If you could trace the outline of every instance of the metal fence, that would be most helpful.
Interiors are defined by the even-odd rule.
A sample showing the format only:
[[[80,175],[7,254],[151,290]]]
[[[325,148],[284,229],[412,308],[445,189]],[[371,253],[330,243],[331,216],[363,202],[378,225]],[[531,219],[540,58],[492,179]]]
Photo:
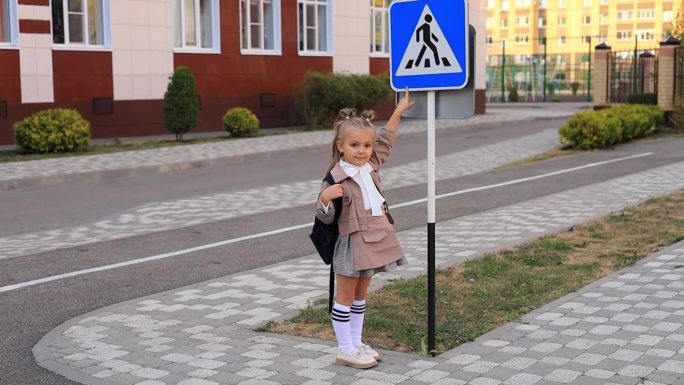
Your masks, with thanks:
[[[523,58],[511,56],[489,55],[486,70],[486,93],[488,101],[549,101],[557,99],[591,100],[592,64],[591,58],[587,57],[583,62],[571,65],[551,56],[546,57],[546,64],[543,55],[529,55]]]
[[[631,51],[622,51],[610,52],[608,56],[609,82],[608,80],[608,100],[612,103],[627,103],[634,97],[638,95],[649,94],[653,94],[657,95],[657,65],[658,58],[656,49],[652,49],[639,52],[635,50]]]
[[[674,99],[676,100],[684,97],[684,49],[681,47],[675,47],[675,60],[674,83]]]

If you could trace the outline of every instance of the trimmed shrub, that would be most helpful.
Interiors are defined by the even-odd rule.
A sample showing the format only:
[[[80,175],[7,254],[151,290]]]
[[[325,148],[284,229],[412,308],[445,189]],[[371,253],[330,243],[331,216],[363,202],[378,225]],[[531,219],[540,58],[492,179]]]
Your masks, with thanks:
[[[259,121],[255,114],[250,111],[249,109],[241,107],[236,107],[228,110],[223,117],[223,127],[231,136],[238,137],[246,137],[259,135]]]
[[[604,148],[619,143],[646,136],[656,131],[664,123],[664,113],[658,106],[636,105],[619,105],[606,110],[581,112],[570,118],[566,124],[559,131],[561,142],[576,149],[583,149]]]
[[[34,114],[17,123],[13,127],[16,142],[25,153],[54,153],[75,151],[89,144],[91,134],[89,122],[82,117],[75,109],[48,109]]]
[[[657,94],[653,93],[642,93],[638,94],[631,94],[629,95],[627,103],[632,104],[640,104],[653,105],[657,105]]]
[[[570,83],[570,84],[572,92],[572,95],[576,95],[578,91],[581,84],[578,82],[574,82]]]
[[[176,140],[183,141],[183,134],[189,131],[196,126],[197,121],[199,114],[199,100],[193,75],[189,68],[181,66],[176,69],[171,77],[164,96],[164,104],[163,108],[164,116],[164,123],[167,128],[176,135]]]
[[[518,90],[517,87],[513,86],[510,86],[509,89],[508,101],[511,102],[518,102],[519,100]]]
[[[371,109],[382,103],[389,101],[394,94],[390,87],[387,75],[378,76],[334,73],[307,72],[302,80],[297,86],[299,91],[296,97],[295,106],[299,114],[310,128],[316,128],[322,126],[330,126],[341,108],[347,107],[354,108],[360,111]]]
[[[562,143],[571,145],[574,149],[581,149],[604,148],[620,141],[622,134],[621,124],[619,119],[611,114],[607,114],[602,111],[585,111],[577,114],[570,118],[566,124],[560,128],[559,132]]]

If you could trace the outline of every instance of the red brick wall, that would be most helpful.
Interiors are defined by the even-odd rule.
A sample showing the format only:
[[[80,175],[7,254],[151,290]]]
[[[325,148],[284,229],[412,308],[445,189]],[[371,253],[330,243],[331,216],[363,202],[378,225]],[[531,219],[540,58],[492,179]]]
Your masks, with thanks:
[[[295,123],[293,104],[296,85],[308,70],[324,72],[332,71],[332,58],[323,56],[299,56],[297,36],[297,0],[283,0],[281,6],[281,23],[282,55],[241,55],[240,50],[239,9],[238,0],[230,0],[221,3],[221,55],[191,54],[178,53],[174,55],[174,67],[187,66],[193,71],[199,92],[202,96],[202,119],[199,130],[212,130],[221,129],[221,118],[227,109],[236,106],[248,107],[255,112],[260,119],[262,127],[282,126]],[[275,107],[261,107],[261,93],[271,93],[275,95]]]

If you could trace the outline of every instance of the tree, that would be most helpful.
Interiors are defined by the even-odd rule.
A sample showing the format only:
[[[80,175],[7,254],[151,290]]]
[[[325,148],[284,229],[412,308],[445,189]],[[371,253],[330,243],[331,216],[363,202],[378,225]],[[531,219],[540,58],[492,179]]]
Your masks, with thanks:
[[[666,35],[674,37],[681,41],[684,41],[684,10],[680,10],[677,15],[675,19],[672,21],[670,25],[665,28]]]
[[[189,68],[181,66],[177,68],[171,78],[164,96],[164,124],[171,132],[175,133],[177,141],[183,141],[183,134],[189,131],[196,126],[199,113],[199,100],[193,75]]]

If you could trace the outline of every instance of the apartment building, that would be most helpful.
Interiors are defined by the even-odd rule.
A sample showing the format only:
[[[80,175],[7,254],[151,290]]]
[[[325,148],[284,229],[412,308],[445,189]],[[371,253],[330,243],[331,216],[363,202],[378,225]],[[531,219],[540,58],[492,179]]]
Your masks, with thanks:
[[[94,137],[133,136],[168,132],[163,126],[162,99],[172,70],[181,65],[189,67],[194,73],[201,100],[200,122],[197,131],[221,130],[221,115],[229,108],[236,106],[248,107],[256,113],[264,127],[285,126],[294,122],[293,102],[297,84],[307,71],[381,74],[389,70],[388,0],[0,0],[0,144],[13,143],[12,124],[30,114],[49,107],[74,107],[90,121]],[[483,4],[471,4],[470,21],[478,30],[484,31],[485,12]],[[484,67],[484,32],[479,37],[478,62]],[[484,71],[477,86],[479,95],[484,94]],[[480,96],[478,109],[483,110],[484,97]]]
[[[524,64],[530,62],[531,58],[538,58],[546,51],[548,63],[554,67],[556,74],[554,78],[569,81],[576,81],[580,70],[588,68],[590,56],[597,44],[606,43],[615,51],[630,51],[657,48],[665,32],[682,8],[682,0],[487,0],[486,40],[487,62],[497,66],[501,55],[505,53],[508,63]]]

